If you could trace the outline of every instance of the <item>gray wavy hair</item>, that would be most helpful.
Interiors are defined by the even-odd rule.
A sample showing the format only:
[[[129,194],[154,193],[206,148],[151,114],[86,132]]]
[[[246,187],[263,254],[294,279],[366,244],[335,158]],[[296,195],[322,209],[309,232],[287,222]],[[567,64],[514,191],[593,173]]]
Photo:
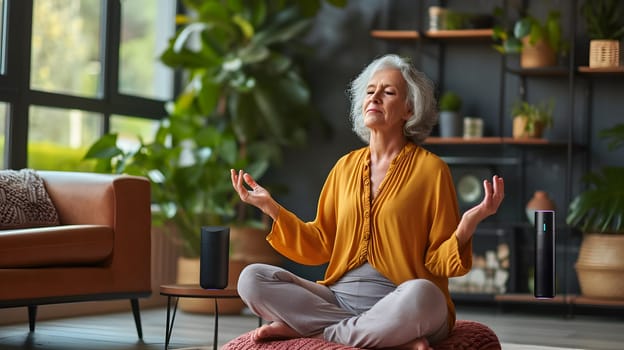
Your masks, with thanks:
[[[370,136],[370,130],[365,126],[362,108],[366,95],[367,86],[371,78],[377,71],[385,69],[396,69],[400,71],[407,84],[408,90],[406,96],[406,103],[412,109],[413,113],[404,125],[403,132],[406,137],[416,144],[421,144],[430,133],[432,129],[437,122],[438,116],[433,84],[424,74],[413,67],[407,58],[403,58],[395,54],[388,54],[374,60],[351,82],[348,92],[350,96],[351,106],[350,117],[353,131],[365,142],[369,144]]]

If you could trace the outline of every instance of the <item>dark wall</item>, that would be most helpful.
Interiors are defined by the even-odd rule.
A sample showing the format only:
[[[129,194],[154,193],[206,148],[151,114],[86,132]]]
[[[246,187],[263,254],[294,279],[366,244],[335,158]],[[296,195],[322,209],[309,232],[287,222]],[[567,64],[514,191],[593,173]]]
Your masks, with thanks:
[[[503,73],[501,55],[491,48],[491,41],[469,42],[455,42],[444,44],[421,41],[396,42],[374,39],[369,35],[371,29],[427,29],[427,7],[438,2],[402,0],[381,1],[375,0],[351,1],[344,10],[326,6],[317,17],[313,31],[306,40],[315,47],[315,53],[309,62],[308,77],[312,87],[314,104],[333,127],[333,135],[329,138],[318,128],[313,128],[307,148],[289,150],[283,166],[272,170],[270,175],[289,185],[288,194],[276,196],[279,202],[305,220],[314,220],[318,197],[326,175],[338,158],[346,152],[365,145],[351,132],[348,116],[349,105],[346,90],[350,81],[373,59],[385,53],[391,52],[414,57],[419,66],[436,84],[438,93],[448,88],[456,91],[464,100],[462,114],[484,118],[486,136],[497,136],[502,128],[505,137],[511,135],[510,105],[519,97],[520,77]],[[587,169],[609,164],[623,165],[624,149],[613,152],[607,151],[605,143],[596,138],[597,131],[624,121],[624,79],[620,77],[586,79],[575,76],[574,104],[570,104],[568,77],[528,79],[526,87],[527,99],[534,102],[553,97],[555,101],[555,120],[553,128],[547,131],[545,137],[552,141],[567,141],[569,124],[574,121],[574,143],[587,144],[586,152],[580,152],[572,158],[572,193],[568,193],[563,183],[568,173],[568,165],[565,147],[544,149],[538,148],[500,147],[496,149],[474,147],[464,152],[523,159],[521,166],[499,166],[494,170],[504,176],[509,189],[502,208],[494,222],[525,222],[524,205],[538,189],[546,190],[554,198],[558,211],[558,222],[564,219],[568,198],[582,189],[581,176]],[[552,5],[562,10],[565,36],[570,39],[572,10],[566,1],[532,2],[531,12],[542,17]],[[491,14],[494,6],[500,6],[502,1],[475,1],[447,1],[447,6],[460,11]],[[575,57],[576,65],[587,65],[588,45],[582,18],[578,18]],[[314,279],[322,277],[323,267],[305,267],[289,262],[286,266],[307,278]],[[442,156],[458,151],[444,147],[430,148]],[[506,92],[501,96],[501,80]],[[515,57],[508,57],[510,64],[514,64]],[[501,118],[499,111],[502,106],[504,112]]]

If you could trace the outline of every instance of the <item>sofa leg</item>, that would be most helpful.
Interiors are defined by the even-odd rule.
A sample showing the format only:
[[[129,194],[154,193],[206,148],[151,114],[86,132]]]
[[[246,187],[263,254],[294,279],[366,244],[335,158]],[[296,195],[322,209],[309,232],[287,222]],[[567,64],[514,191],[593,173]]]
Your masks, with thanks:
[[[34,332],[35,331],[35,327],[37,310],[37,305],[30,305],[26,308],[28,308],[29,328],[30,332]]]
[[[141,321],[139,303],[138,299],[130,299],[133,314],[137,331],[138,337],[140,339],[144,338],[143,337]]]

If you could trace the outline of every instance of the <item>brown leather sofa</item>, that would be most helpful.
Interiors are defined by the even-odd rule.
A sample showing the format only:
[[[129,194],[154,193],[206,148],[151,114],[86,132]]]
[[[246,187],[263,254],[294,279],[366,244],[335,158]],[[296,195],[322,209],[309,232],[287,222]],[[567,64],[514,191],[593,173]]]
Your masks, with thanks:
[[[150,233],[151,229],[150,186],[148,179],[134,176],[71,172],[39,171],[47,191],[58,213],[60,225],[56,226],[5,230],[0,231],[0,308],[28,307],[30,330],[34,332],[37,305],[86,301],[120,299],[130,299],[139,338],[143,338],[138,299],[151,295],[150,272]]]

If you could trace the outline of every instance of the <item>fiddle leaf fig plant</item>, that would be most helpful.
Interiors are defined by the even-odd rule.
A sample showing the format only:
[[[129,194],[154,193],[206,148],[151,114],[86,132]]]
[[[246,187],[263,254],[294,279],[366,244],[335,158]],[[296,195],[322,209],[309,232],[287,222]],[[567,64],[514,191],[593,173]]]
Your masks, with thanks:
[[[172,222],[181,235],[185,256],[199,256],[200,227],[206,225],[263,225],[254,209],[242,204],[232,188],[229,169],[244,169],[257,179],[261,178],[270,166],[280,164],[284,147],[304,146],[308,129],[314,124],[328,127],[310,103],[310,90],[304,77],[303,61],[310,50],[301,40],[311,26],[314,16],[324,2],[343,7],[347,0],[278,1],[208,0],[184,0],[185,14],[177,16],[178,31],[160,57],[162,62],[182,73],[184,82],[176,99],[166,104],[167,117],[162,120],[152,142],[141,141],[137,149],[129,151],[118,147],[116,134],[105,135],[92,146],[85,157],[97,160],[96,171],[126,173],[145,176],[151,180],[153,204],[160,210],[155,211],[156,223]]]
[[[569,225],[579,227],[583,232],[600,233],[615,233],[624,234],[624,166],[606,166],[598,170],[587,174],[584,178],[588,188],[575,197],[570,203],[566,220]],[[624,124],[618,124],[613,127],[600,132],[599,136],[607,141],[610,150],[614,150],[624,145]]]

